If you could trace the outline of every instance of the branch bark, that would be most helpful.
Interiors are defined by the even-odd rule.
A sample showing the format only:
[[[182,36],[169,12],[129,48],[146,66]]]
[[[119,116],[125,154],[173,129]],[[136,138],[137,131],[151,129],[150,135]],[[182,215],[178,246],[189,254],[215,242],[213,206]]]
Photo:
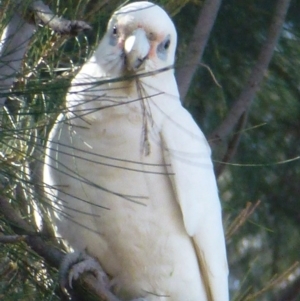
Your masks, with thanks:
[[[64,253],[53,247],[51,247],[42,240],[35,231],[33,227],[29,224],[17,214],[9,202],[2,196],[0,196],[0,211],[11,226],[14,230],[16,234],[21,235],[26,235],[25,239],[24,239],[27,244],[38,254],[44,258],[51,266],[58,268],[61,261],[64,255]]]
[[[288,8],[290,4],[290,0],[278,0],[276,4],[275,10],[269,30],[267,37],[263,45],[257,61],[242,92],[229,112],[226,118],[218,128],[212,132],[209,138],[212,149],[225,139],[227,135],[231,132],[243,113],[247,111],[260,87],[273,55],[282,27],[284,23]]]
[[[185,65],[177,69],[177,79],[180,96],[183,103],[186,96],[194,75],[197,69],[202,57],[210,34],[220,7],[222,0],[206,0],[200,13],[198,19],[193,35],[192,39],[188,46],[186,55],[184,60],[186,63]]]
[[[49,27],[57,33],[75,35],[82,31],[92,29],[85,21],[67,20],[56,16],[50,9],[50,8],[41,1],[33,1],[31,5],[27,8],[29,13],[22,11],[26,8],[21,4],[16,7],[17,13],[14,13],[12,18],[4,30],[1,37],[0,44],[0,108],[5,105],[6,98],[9,91],[12,86],[21,67],[21,64],[27,50],[27,46],[33,35],[36,29],[36,26],[25,19],[27,15],[34,14],[36,19],[40,20],[45,25]]]
[[[0,107],[4,105],[9,91],[15,80],[17,72],[20,70],[21,64],[26,52],[28,44],[33,35],[35,30],[35,26],[24,21],[18,14],[14,14],[12,18],[9,23],[5,29],[1,37],[0,60],[0,90]]]
[[[90,30],[91,26],[85,22],[84,21],[74,20],[69,20],[56,16],[50,9],[50,8],[41,1],[34,1],[30,8],[35,14],[36,18],[37,18],[42,21],[43,24],[46,25],[56,32],[61,34],[65,34],[76,35],[80,32],[84,30]]]
[[[0,235],[0,244],[15,244],[21,242],[19,241],[24,241],[26,238],[26,236],[22,235]]]
[[[44,240],[39,235],[33,228],[32,226],[19,216],[13,208],[11,204],[7,201],[5,197],[0,196],[0,211],[11,226],[14,230],[17,235],[22,235],[23,240],[27,243],[28,246],[44,259],[49,265],[58,269],[65,255],[65,254],[57,248],[44,242]],[[101,290],[98,284],[98,280],[94,276],[90,274],[84,274],[79,278],[81,285],[76,285],[77,281],[76,280],[75,287],[79,289],[71,292],[73,297],[74,293],[74,299],[82,300],[82,298],[78,297],[79,292],[86,291],[82,290],[82,286],[86,288],[93,294],[99,297],[99,301],[121,301],[110,292],[111,291],[105,290],[106,291]],[[6,241],[2,241],[3,244]],[[85,300],[89,300],[86,297]]]

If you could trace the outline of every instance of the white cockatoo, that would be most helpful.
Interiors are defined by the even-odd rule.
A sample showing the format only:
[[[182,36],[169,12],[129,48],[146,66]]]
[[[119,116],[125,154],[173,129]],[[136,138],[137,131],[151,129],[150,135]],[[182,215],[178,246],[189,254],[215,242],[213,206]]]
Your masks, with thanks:
[[[49,136],[45,161],[44,180],[48,197],[51,201],[52,221],[57,232],[73,250],[85,251],[92,257],[96,258],[109,278],[111,290],[123,300],[172,301],[228,301],[228,272],[220,203],[211,157],[211,152],[207,141],[189,113],[181,105],[173,68],[177,39],[175,27],[164,10],[151,2],[141,1],[124,6],[114,13],[108,24],[107,31],[95,52],[83,66],[72,82],[66,101],[66,112],[60,115]]]

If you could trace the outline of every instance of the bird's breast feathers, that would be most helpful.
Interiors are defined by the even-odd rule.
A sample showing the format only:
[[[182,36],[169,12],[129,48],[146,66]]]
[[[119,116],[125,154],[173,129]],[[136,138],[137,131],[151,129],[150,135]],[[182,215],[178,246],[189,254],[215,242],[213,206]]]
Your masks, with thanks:
[[[140,1],[126,6],[115,12],[108,25],[106,34],[95,52],[75,77],[67,96],[67,113],[60,116],[50,134],[46,154],[44,174],[53,222],[59,233],[73,249],[86,250],[97,258],[104,269],[114,280],[116,291],[125,299],[143,297],[148,301],[168,300],[173,301],[228,301],[226,254],[219,198],[208,143],[189,113],[181,105],[172,68],[177,40],[175,28],[171,20],[161,8],[147,1]]]

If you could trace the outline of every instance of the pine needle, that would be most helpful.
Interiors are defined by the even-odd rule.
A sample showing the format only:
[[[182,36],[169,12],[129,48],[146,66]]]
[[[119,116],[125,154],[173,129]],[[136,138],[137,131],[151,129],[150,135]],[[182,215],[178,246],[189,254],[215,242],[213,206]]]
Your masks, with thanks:
[[[254,212],[260,204],[262,202],[259,200],[254,204],[250,203],[252,202],[247,202],[246,206],[233,221],[229,226],[226,232],[226,239],[227,241],[232,237],[234,233],[236,233],[239,228],[245,223]]]

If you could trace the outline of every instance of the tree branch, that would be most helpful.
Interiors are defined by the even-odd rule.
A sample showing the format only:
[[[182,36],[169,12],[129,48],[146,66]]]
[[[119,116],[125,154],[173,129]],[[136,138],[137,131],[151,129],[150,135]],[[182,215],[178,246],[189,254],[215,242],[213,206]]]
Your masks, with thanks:
[[[200,62],[209,37],[210,33],[215,22],[216,17],[220,7],[222,0],[206,0],[199,15],[198,19],[193,35],[192,39],[187,48],[187,53],[184,59],[186,63],[185,65],[177,69],[177,79],[180,96],[183,103],[186,96],[194,75],[198,67],[199,62]]]
[[[31,24],[26,23],[18,14],[14,14],[11,19],[9,23],[4,30],[1,37],[0,60],[0,107],[4,105],[10,88],[15,80],[16,74],[20,70],[21,64],[27,49],[28,44],[33,35],[35,30],[35,26]]]
[[[18,235],[22,235],[26,234],[26,236],[22,236],[29,247],[33,250],[39,255],[44,258],[49,265],[58,269],[65,255],[64,253],[55,247],[45,243],[38,233],[36,233],[31,225],[30,225],[23,219],[17,214],[9,202],[2,196],[0,196],[0,211],[11,226]],[[72,291],[71,293],[77,296],[82,289],[83,286],[90,291],[94,295],[98,296],[100,301],[121,301],[110,292],[111,291],[105,290],[101,290],[98,284],[98,280],[94,276],[90,274],[85,274],[80,277],[79,281],[83,285],[76,285],[77,281],[76,280],[75,287],[79,290]],[[4,239],[0,236],[2,239],[3,244],[5,239]],[[88,301],[88,298],[84,299]]]
[[[21,242],[19,241],[24,241],[26,238],[26,236],[22,235],[0,235],[0,244],[13,244]]]
[[[0,52],[0,108],[5,105],[6,98],[9,91],[15,80],[17,74],[21,68],[21,64],[26,52],[28,44],[32,37],[37,26],[26,21],[23,16],[29,15],[23,11],[25,8],[29,9],[29,13],[34,13],[36,18],[56,32],[62,34],[76,35],[82,31],[91,29],[90,25],[83,21],[61,19],[53,13],[48,6],[41,1],[33,1],[31,5],[27,8],[21,3],[15,9],[19,12],[13,14],[12,18],[4,30],[1,37]]]
[[[219,143],[224,140],[226,136],[230,133],[242,114],[248,109],[256,94],[263,80],[265,73],[267,70],[275,49],[286,15],[291,0],[278,0],[276,6],[274,14],[265,43],[263,45],[257,61],[242,92],[228,114],[226,118],[222,123],[209,137],[211,147],[214,148]]]
[[[12,227],[17,235],[26,235],[25,239],[24,239],[27,244],[38,254],[44,258],[51,266],[58,268],[61,261],[64,255],[64,253],[56,248],[51,247],[42,240],[38,235],[32,226],[30,225],[23,219],[17,214],[9,202],[2,196],[0,196],[0,211],[8,222]]]
[[[30,7],[30,8],[35,14],[36,18],[40,19],[44,25],[46,25],[56,32],[61,34],[65,34],[76,35],[82,31],[85,30],[90,30],[91,26],[85,22],[84,21],[72,20],[67,20],[59,17],[54,14],[47,5],[46,5],[41,1],[34,1]]]

